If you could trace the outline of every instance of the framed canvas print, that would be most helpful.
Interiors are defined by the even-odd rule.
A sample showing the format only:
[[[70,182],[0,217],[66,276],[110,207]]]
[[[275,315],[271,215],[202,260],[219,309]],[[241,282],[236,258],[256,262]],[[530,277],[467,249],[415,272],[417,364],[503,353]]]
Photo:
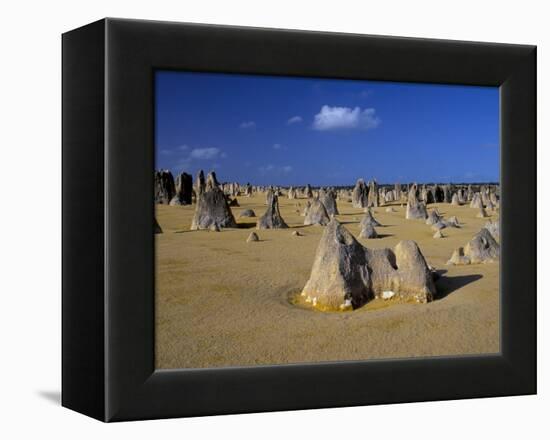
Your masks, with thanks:
[[[103,421],[113,421],[528,394],[536,393],[536,178],[536,48],[532,46],[416,39],[112,19],[105,19],[63,34],[63,405]]]

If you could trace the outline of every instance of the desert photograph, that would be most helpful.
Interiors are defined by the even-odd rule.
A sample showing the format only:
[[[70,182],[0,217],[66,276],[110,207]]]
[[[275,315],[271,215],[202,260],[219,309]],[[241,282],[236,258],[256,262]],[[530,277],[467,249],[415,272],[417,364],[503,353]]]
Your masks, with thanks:
[[[331,79],[158,71],[155,75],[155,163],[154,180],[155,292],[155,356],[157,369],[208,368],[487,354],[500,352],[499,240],[500,170],[498,88]]]

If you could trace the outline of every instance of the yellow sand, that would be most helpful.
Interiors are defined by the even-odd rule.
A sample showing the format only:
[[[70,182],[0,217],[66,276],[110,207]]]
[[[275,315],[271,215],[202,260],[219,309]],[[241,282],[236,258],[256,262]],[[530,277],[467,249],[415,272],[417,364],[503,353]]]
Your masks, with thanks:
[[[239,197],[240,207],[231,208],[241,228],[218,232],[189,230],[195,206],[183,207],[157,205],[157,220],[165,233],[156,235],[156,366],[163,369],[261,365],[424,356],[464,355],[499,352],[499,267],[497,263],[463,266],[445,266],[453,250],[467,243],[489,219],[476,219],[477,209],[440,204],[429,205],[429,209],[436,207],[446,218],[456,215],[463,226],[459,229],[447,228],[442,231],[446,238],[433,239],[434,231],[422,221],[405,219],[405,208],[395,203],[393,213],[384,212],[387,206],[373,209],[374,217],[385,226],[376,228],[382,239],[357,239],[367,247],[393,247],[400,239],[416,240],[429,265],[445,272],[437,283],[438,299],[430,304],[399,304],[377,300],[356,311],[327,313],[313,310],[295,300],[308,279],[323,226],[303,226],[303,218],[295,211],[305,206],[306,199],[291,200],[279,197],[282,216],[291,228],[284,230],[257,230],[260,242],[247,243],[246,239],[255,226],[256,218],[237,218],[240,211],[250,208],[260,217],[265,211],[265,195],[258,195],[251,198]],[[350,203],[338,201],[339,221],[358,238],[362,210],[353,208]],[[299,230],[304,236],[292,236],[293,230]],[[489,211],[493,222],[498,216]]]

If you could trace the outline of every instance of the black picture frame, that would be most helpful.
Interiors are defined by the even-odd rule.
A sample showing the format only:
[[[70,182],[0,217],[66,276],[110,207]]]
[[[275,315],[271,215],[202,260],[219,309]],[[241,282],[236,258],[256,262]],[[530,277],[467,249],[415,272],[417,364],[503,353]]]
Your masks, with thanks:
[[[436,400],[515,395],[536,393],[536,46],[449,41],[115,19],[104,19],[62,35],[63,67],[63,180],[62,405],[103,421],[113,421]],[[153,212],[154,124],[153,78],[155,69],[455,84],[498,86],[500,90],[501,176],[501,353],[497,355],[402,359],[214,369],[154,370],[154,257]]]

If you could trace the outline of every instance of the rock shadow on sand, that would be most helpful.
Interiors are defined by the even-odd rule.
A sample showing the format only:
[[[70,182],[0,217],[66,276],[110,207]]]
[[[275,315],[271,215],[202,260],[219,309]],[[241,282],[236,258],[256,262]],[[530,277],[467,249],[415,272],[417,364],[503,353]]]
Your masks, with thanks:
[[[257,223],[255,222],[240,222],[242,223],[237,223],[237,228],[240,229],[249,229],[256,228]]]
[[[435,297],[434,295],[434,300],[439,300],[444,298],[450,294],[463,287],[484,277],[480,274],[472,274],[470,275],[463,275],[451,277],[447,276],[441,276],[437,279],[436,284],[437,291]]]

